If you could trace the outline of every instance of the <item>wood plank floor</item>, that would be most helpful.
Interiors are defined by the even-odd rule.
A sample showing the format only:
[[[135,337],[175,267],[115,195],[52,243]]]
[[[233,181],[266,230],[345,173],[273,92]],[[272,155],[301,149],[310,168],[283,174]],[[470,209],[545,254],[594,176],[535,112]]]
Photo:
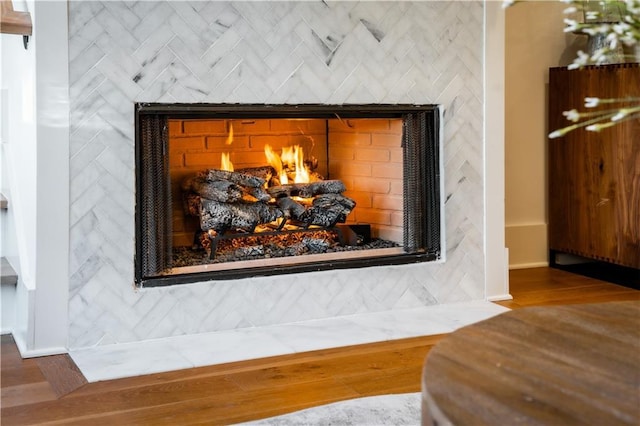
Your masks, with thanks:
[[[11,336],[3,336],[1,346],[1,409],[0,422],[3,426],[41,424],[90,425],[229,424],[272,416],[327,403],[373,395],[419,391],[422,366],[427,353],[443,336],[423,337],[282,356],[89,384],[58,384],[60,374],[48,374],[47,367],[61,362],[43,362],[43,358],[21,360]],[[510,272],[510,287],[514,300],[499,303],[510,308],[556,304],[589,303],[626,300],[640,300],[639,291],[549,268],[537,268]]]

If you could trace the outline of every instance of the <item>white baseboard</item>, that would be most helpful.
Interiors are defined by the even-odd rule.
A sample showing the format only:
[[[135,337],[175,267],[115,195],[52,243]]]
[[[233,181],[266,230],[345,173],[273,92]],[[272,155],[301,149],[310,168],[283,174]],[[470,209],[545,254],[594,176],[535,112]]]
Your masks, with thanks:
[[[18,334],[14,334],[14,340],[22,358],[31,358],[45,356],[64,354],[68,353],[68,349],[63,347],[56,347],[36,349],[32,350],[28,350],[24,341],[20,338]]]
[[[509,267],[510,270],[525,269],[544,267],[548,267],[549,266],[549,262],[547,261],[543,261],[545,262],[532,262],[528,263],[510,264]]]
[[[16,323],[16,285],[5,285],[3,284],[0,289],[0,324],[2,324],[2,329],[1,334],[8,334],[12,332]]]
[[[505,294],[501,295],[497,295],[493,296],[487,298],[487,301],[492,302],[509,300],[513,300],[513,296],[509,294]]]

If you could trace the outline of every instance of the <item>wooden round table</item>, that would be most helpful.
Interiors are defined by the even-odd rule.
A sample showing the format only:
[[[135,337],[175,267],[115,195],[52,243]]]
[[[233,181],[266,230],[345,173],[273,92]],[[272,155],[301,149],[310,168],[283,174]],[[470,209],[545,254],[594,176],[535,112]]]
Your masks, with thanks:
[[[460,329],[445,338],[431,350],[425,362],[422,380],[422,425],[575,425],[640,425],[640,301],[524,308],[514,310]]]

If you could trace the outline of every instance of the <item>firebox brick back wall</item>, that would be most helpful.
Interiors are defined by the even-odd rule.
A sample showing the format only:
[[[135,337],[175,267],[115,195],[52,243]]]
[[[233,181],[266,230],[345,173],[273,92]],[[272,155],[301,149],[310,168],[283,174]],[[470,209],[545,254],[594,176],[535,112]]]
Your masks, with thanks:
[[[484,298],[482,143],[482,78],[483,2],[189,2],[185,1],[147,2],[69,2],[70,151],[70,245],[69,348],[272,324]],[[444,107],[444,179],[446,262],[307,273],[303,276],[265,277],[138,290],[134,289],[134,102],[182,102],[293,104],[298,103],[343,104],[395,103],[440,104]]]
[[[304,150],[305,158],[316,158],[318,166],[314,171],[326,178],[342,180],[348,190],[343,194],[356,202],[356,209],[349,214],[346,223],[370,223],[372,236],[403,243],[403,200],[402,119],[368,119],[364,120],[318,119],[293,120],[281,119],[224,120],[220,119],[195,119],[185,120],[173,119],[168,122],[169,134],[169,165],[173,206],[173,247],[191,246],[199,226],[197,218],[185,215],[182,199],[181,182],[204,169],[221,167],[221,154],[228,154],[235,170],[245,167],[260,167],[268,164],[264,152],[266,144],[279,154],[283,147],[299,146]]]

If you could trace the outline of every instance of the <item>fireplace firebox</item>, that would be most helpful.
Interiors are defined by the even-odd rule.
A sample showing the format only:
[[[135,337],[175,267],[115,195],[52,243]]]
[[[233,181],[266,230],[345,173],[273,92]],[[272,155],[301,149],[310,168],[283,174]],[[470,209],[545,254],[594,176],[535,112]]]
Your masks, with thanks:
[[[165,104],[140,103],[135,107],[136,179],[136,236],[135,279],[138,286],[149,287],[210,280],[432,261],[440,259],[442,247],[440,153],[441,142],[440,109],[433,105],[310,105]]]

